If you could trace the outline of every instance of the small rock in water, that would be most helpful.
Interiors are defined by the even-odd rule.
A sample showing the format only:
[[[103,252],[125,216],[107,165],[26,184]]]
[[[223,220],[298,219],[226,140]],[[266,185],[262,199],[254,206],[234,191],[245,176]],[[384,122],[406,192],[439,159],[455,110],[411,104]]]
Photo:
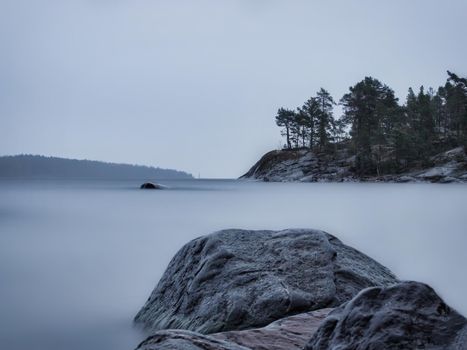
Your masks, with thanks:
[[[145,182],[147,183],[143,183],[140,187],[140,189],[163,189],[164,187],[162,185],[150,182]]]

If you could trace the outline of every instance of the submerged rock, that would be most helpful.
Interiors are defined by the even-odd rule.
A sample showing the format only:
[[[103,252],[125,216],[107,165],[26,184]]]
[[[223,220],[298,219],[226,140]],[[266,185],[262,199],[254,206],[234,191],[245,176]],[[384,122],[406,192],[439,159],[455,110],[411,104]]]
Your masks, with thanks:
[[[350,349],[400,349],[463,350],[467,349],[466,319],[448,306],[441,299],[429,286],[416,282],[403,282],[389,287],[376,287],[365,289],[349,302],[336,309],[326,318],[307,345],[305,350]]]
[[[159,331],[139,345],[138,350],[148,350],[165,349],[176,350],[197,349],[235,350],[239,349],[258,350],[302,350],[307,342],[328,314],[333,309],[321,309],[323,310],[309,312],[288,317],[282,319],[274,322],[263,328],[259,328],[239,331],[231,331],[212,334],[208,336],[189,331],[175,330]]]
[[[162,185],[150,182],[145,182],[147,183],[143,183],[140,187],[140,189],[163,189],[166,187]]]
[[[336,238],[322,231],[306,229],[294,229],[279,231],[251,231],[234,229],[216,232],[196,239],[186,244],[174,257],[147,302],[135,317],[135,322],[152,331],[167,329],[184,329],[207,334],[224,331],[261,327],[286,316],[308,311],[337,306],[353,297],[361,290],[370,286],[386,286],[396,282],[394,275],[386,268],[362,253],[345,245]]]

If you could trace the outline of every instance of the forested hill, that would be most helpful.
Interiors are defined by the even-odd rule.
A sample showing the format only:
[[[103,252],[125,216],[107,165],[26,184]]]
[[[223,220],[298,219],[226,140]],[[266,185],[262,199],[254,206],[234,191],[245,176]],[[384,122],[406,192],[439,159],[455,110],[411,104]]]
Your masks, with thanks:
[[[185,172],[175,170],[136,165],[109,163],[98,161],[71,159],[33,155],[18,155],[14,156],[4,156],[0,157],[0,178],[68,178],[79,179],[83,178],[90,179],[186,179],[192,178],[192,175]]]
[[[269,152],[244,176],[279,181],[283,180],[318,181],[322,180],[337,181],[368,179],[380,180],[409,179],[413,177],[430,178],[434,181],[464,181],[467,174],[467,160],[465,151],[467,147],[467,79],[448,71],[446,83],[436,89],[420,87],[417,93],[409,87],[406,100],[401,103],[389,86],[372,77],[367,77],[353,86],[336,102],[330,93],[322,88],[296,109],[279,108],[275,117],[276,124],[280,127],[285,142],[283,151]],[[335,105],[340,105],[343,114],[339,116],[334,115]]]

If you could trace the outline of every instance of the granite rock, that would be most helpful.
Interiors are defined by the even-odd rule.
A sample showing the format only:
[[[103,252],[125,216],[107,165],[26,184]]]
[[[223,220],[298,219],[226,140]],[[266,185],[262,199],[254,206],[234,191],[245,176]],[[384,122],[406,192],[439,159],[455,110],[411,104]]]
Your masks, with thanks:
[[[233,350],[302,350],[307,342],[328,314],[333,309],[324,309],[290,316],[274,322],[265,327],[247,330],[216,333],[208,336],[189,331],[177,330],[173,330],[159,331],[139,345],[138,350],[196,350],[200,349]]]
[[[200,237],[186,244],[173,258],[155,289],[135,318],[135,322],[152,332],[167,329],[184,329],[205,334],[261,327],[287,316],[328,307],[335,307],[355,296],[359,291],[370,286],[386,286],[396,282],[394,275],[386,268],[364,254],[343,244],[340,240],[322,231],[307,229],[292,229],[280,231],[254,231],[231,229]]]
[[[389,287],[374,287],[363,290],[355,298],[335,309],[324,321],[308,343],[305,349],[310,350],[345,349],[362,350],[385,349],[389,350],[396,349],[467,350],[466,322],[465,318],[447,305],[443,301],[429,286],[416,282],[402,282]]]

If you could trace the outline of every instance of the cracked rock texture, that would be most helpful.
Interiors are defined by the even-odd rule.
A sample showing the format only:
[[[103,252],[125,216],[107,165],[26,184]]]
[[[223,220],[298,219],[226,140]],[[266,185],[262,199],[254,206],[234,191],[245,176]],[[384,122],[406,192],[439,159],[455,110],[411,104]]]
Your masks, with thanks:
[[[359,177],[355,172],[355,158],[345,149],[338,151],[334,154],[316,153],[306,149],[288,150],[276,150],[267,153],[245,174],[240,178],[247,179],[252,179],[275,182],[350,182],[364,181],[375,182],[425,182],[448,183],[467,183],[467,155],[464,147],[458,147],[438,154],[429,159],[430,166],[420,167],[414,167],[403,172],[377,176]]]
[[[328,308],[287,317],[274,322],[263,328],[239,331],[232,331],[213,334],[213,337],[238,344],[246,347],[252,350],[302,350],[307,342],[318,328],[324,319],[333,309]]]
[[[292,229],[280,231],[253,231],[232,229],[217,232],[196,239],[186,244],[174,257],[147,302],[135,317],[135,322],[152,332],[167,329],[183,329],[204,334],[261,327],[286,316],[324,308],[337,306],[353,297],[364,288],[372,286],[386,286],[396,282],[394,275],[386,268],[362,253],[345,245],[336,238],[322,231],[307,229]]]
[[[217,338],[186,330],[166,330],[162,331],[159,331],[155,334],[147,339],[138,346],[137,350],[250,350],[250,349],[234,343],[216,339]]]
[[[233,331],[212,334],[208,336],[189,331],[175,330],[159,331],[145,341],[139,346],[138,350],[199,350],[203,349],[230,350],[240,349],[257,350],[302,350],[305,345],[327,315],[332,309],[329,308],[287,317],[274,322],[263,328],[258,328],[249,330]]]
[[[443,301],[429,286],[416,282],[402,282],[389,287],[376,287],[365,289],[350,301],[335,309],[325,320],[314,334],[305,349],[312,350],[340,349],[345,350],[400,349],[463,350],[467,349],[466,319],[448,306]]]

